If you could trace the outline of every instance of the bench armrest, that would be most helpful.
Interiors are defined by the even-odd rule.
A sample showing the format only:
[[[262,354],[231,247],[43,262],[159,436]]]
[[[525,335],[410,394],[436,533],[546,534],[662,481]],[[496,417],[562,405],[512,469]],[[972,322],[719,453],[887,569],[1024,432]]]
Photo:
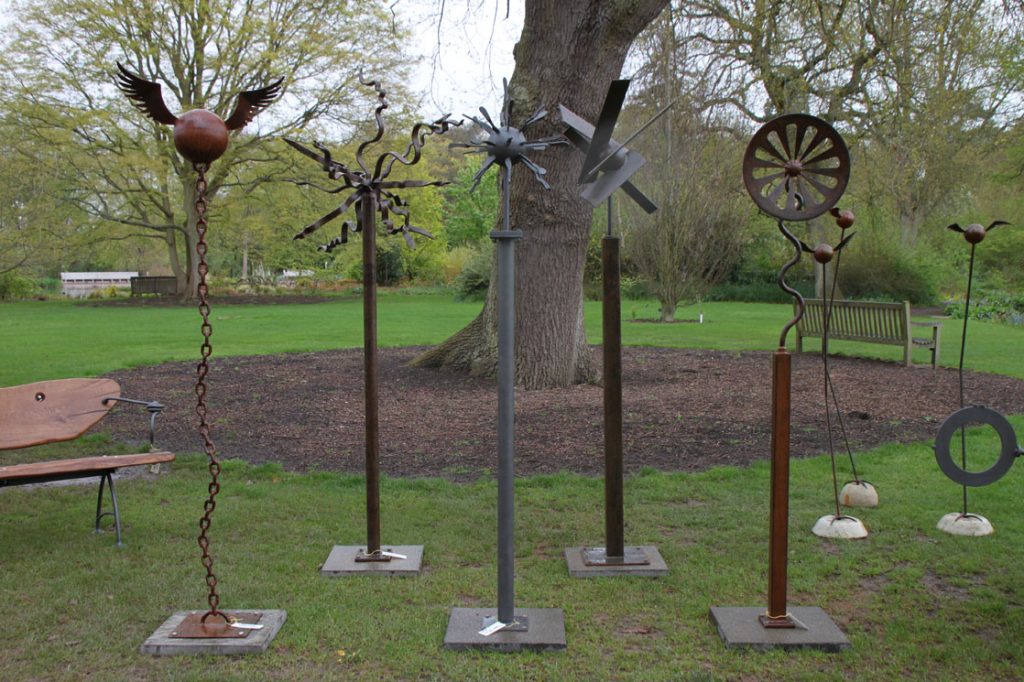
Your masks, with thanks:
[[[149,440],[150,446],[154,446],[155,442],[155,431],[156,417],[165,409],[164,405],[157,401],[145,401],[120,397],[111,397],[103,400],[104,405],[113,401],[145,406],[150,415],[150,421]]]
[[[939,328],[942,326],[943,322],[927,322],[911,321],[912,326],[926,327]]]

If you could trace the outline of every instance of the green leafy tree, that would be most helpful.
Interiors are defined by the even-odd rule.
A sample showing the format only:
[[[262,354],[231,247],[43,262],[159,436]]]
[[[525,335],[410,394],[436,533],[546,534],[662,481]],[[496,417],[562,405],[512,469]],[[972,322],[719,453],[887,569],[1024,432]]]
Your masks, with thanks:
[[[268,164],[262,172],[242,173],[241,169],[276,158],[294,158],[293,152],[266,140],[303,129],[352,130],[360,121],[349,118],[349,112],[363,112],[365,89],[356,85],[357,68],[401,77],[400,37],[385,9],[379,3],[307,2],[303,0],[111,0],[30,0],[19,6],[3,43],[4,96],[1,105],[19,132],[23,150],[69,185],[65,198],[84,214],[131,229],[131,234],[163,241],[182,296],[196,294],[194,170],[174,153],[169,130],[134,111],[110,83],[115,60],[144,77],[161,83],[168,106],[176,112],[202,107],[227,116],[238,93],[283,77],[285,97],[234,138],[227,152],[208,173],[210,198],[238,185],[247,188],[279,178],[287,164]],[[52,159],[44,150],[81,150]]]

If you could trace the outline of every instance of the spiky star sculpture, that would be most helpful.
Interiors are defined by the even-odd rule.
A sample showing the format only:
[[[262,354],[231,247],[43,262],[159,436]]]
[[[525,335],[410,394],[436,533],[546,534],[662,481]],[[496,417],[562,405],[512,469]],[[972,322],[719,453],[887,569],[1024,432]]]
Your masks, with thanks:
[[[526,156],[527,151],[543,151],[550,145],[568,144],[568,140],[560,135],[529,141],[525,138],[525,131],[531,125],[543,119],[548,114],[544,108],[538,108],[518,129],[509,125],[513,107],[513,100],[509,97],[508,80],[503,78],[504,104],[500,117],[500,127],[495,125],[485,107],[478,108],[485,120],[469,115],[465,116],[488,134],[485,140],[468,143],[452,143],[449,148],[469,148],[468,154],[487,154],[484,164],[474,176],[470,192],[475,189],[488,169],[495,164],[503,165],[509,178],[514,163],[521,163],[531,170],[536,178],[546,190],[551,188],[544,178],[546,170],[535,163]]]
[[[401,233],[411,249],[415,246],[412,232],[433,239],[428,231],[410,224],[410,214],[407,208],[408,202],[392,191],[397,189],[448,185],[448,181],[387,180],[396,162],[409,167],[419,162],[426,136],[446,133],[452,125],[458,126],[462,123],[450,121],[448,113],[432,123],[417,123],[412,129],[410,141],[403,155],[390,150],[379,156],[372,171],[363,159],[363,153],[367,147],[381,140],[385,132],[382,113],[388,106],[385,92],[377,80],[363,81],[360,75],[360,82],[375,89],[378,96],[378,105],[375,110],[376,136],[360,144],[355,156],[358,169],[353,169],[332,159],[329,151],[321,144],[313,142],[320,154],[295,141],[285,138],[286,142],[303,154],[319,162],[331,180],[340,180],[343,185],[334,189],[325,189],[309,183],[305,183],[332,194],[350,190],[354,190],[340,206],[304,228],[293,239],[304,239],[357,204],[365,197],[373,197],[382,221],[389,235]],[[349,231],[362,232],[365,227],[361,222],[361,212],[357,211],[356,222],[343,221],[340,235],[319,246],[320,250],[329,252],[348,241]],[[396,225],[390,214],[402,216],[402,224]]]
[[[281,95],[283,78],[265,87],[240,93],[234,111],[226,121],[209,111],[202,109],[191,110],[179,116],[172,114],[163,100],[161,87],[159,83],[146,80],[117,63],[116,85],[132,102],[137,109],[159,123],[173,126],[173,141],[178,152],[193,164],[210,164],[221,156],[227,149],[230,132],[243,128],[260,112],[276,100]]]

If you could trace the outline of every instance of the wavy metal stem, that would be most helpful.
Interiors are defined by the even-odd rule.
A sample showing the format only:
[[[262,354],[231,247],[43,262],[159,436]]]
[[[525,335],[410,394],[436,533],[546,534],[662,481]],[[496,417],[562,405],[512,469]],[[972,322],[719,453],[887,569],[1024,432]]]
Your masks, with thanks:
[[[785,280],[786,273],[799,262],[802,253],[800,242],[785,226],[781,218],[777,223],[780,231],[794,247],[794,257],[785,264],[779,272],[777,280],[779,287],[796,301],[798,310],[797,314],[784,326],[780,334],[779,349],[786,347],[786,340],[789,332],[803,317],[805,310],[805,304],[803,296],[795,289],[788,285]]]

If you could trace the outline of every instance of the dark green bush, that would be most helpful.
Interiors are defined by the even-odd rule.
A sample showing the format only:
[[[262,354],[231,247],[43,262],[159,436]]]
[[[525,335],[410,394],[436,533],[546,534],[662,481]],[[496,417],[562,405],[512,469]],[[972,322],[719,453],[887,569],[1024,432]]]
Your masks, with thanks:
[[[898,248],[869,248],[862,250],[853,250],[841,260],[839,285],[845,298],[896,301],[908,300],[917,305],[934,304],[938,299],[938,287],[945,265],[924,256],[913,254],[906,254]]]
[[[17,275],[14,271],[0,274],[0,300],[11,300],[23,298],[27,298],[33,295],[35,288],[34,282],[27,278]]]
[[[453,282],[456,300],[478,300],[483,298],[486,294],[489,283],[493,248],[492,242],[482,242],[474,250],[465,263],[461,271]]]

